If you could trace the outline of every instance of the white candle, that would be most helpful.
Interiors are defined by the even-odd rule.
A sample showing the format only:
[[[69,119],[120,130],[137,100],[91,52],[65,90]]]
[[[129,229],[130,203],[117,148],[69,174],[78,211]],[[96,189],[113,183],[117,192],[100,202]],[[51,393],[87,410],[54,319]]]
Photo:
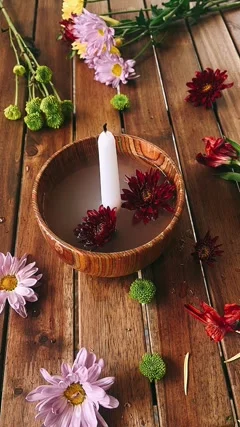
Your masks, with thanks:
[[[102,205],[105,207],[109,206],[111,208],[120,208],[121,204],[120,189],[119,177],[117,157],[115,138],[111,132],[107,131],[107,125],[104,125],[104,131],[99,135],[98,142],[99,161],[100,171],[101,195]]]

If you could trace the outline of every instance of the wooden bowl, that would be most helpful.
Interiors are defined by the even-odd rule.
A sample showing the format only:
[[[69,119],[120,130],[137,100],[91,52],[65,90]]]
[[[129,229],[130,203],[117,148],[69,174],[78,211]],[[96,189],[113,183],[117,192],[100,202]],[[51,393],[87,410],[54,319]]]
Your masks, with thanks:
[[[101,253],[79,249],[61,240],[49,227],[44,215],[44,202],[46,197],[50,190],[54,188],[58,182],[66,177],[75,170],[87,165],[93,157],[97,158],[97,138],[94,137],[80,140],[66,146],[52,155],[39,172],[33,187],[33,207],[39,226],[44,237],[51,247],[65,263],[69,264],[75,269],[93,276],[108,277],[117,277],[127,275],[137,271],[145,267],[158,258],[163,251],[170,238],[182,212],[184,203],[184,186],[182,177],[175,164],[172,160],[165,152],[155,145],[137,137],[126,135],[117,135],[116,140],[117,152],[122,155],[140,159],[149,168],[150,166],[159,168],[176,187],[176,203],[174,215],[164,231],[148,242],[135,248],[119,252]]]

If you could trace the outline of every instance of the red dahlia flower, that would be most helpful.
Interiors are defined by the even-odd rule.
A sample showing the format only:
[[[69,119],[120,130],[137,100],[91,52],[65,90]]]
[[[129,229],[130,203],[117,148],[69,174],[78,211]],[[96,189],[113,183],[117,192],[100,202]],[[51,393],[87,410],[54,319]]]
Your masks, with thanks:
[[[221,91],[225,89],[233,86],[233,83],[224,84],[224,81],[228,78],[227,71],[221,71],[218,69],[214,71],[210,68],[207,68],[203,71],[198,71],[195,73],[196,77],[192,79],[192,81],[185,84],[191,89],[187,91],[190,93],[185,100],[192,103],[195,106],[205,105],[206,109],[212,107],[213,102],[218,98],[222,97]]]
[[[204,262],[209,265],[213,264],[216,260],[216,256],[219,256],[225,251],[219,250],[219,247],[223,245],[221,244],[217,245],[215,244],[218,238],[218,236],[211,238],[209,230],[204,237],[204,238],[199,240],[196,244],[195,246],[195,250],[192,254],[195,259]]]
[[[74,229],[74,233],[77,237],[80,242],[84,244],[85,247],[89,247],[93,248],[102,246],[109,241],[116,229],[116,208],[112,209],[108,206],[106,209],[102,204],[98,210],[87,210],[87,216],[83,218],[83,222]]]
[[[214,309],[204,302],[200,303],[202,310],[202,312],[190,304],[186,304],[185,307],[190,314],[198,320],[206,325],[205,329],[208,335],[213,340],[217,342],[222,340],[226,333],[236,331],[238,324],[240,320],[240,306],[233,304],[225,304],[224,311],[224,316],[220,316]]]
[[[159,214],[159,210],[163,209],[169,212],[174,212],[174,208],[169,203],[173,198],[175,194],[175,186],[171,184],[166,180],[161,184],[158,183],[162,173],[157,169],[153,169],[151,168],[149,172],[143,173],[136,169],[136,176],[126,177],[128,181],[129,189],[123,189],[123,194],[121,194],[121,199],[123,200],[122,207],[131,210],[135,210],[132,222],[137,223],[143,220],[144,224],[146,224],[151,220],[156,220]]]
[[[213,167],[215,168],[224,165],[230,164],[235,161],[233,160],[238,158],[238,153],[236,149],[229,143],[223,138],[206,137],[202,139],[205,144],[205,154],[197,153],[196,160],[200,163],[206,166]]]
[[[67,21],[66,19],[61,21],[60,22],[60,23],[62,31],[61,30],[62,39],[65,41],[72,43],[77,39],[73,34],[73,21],[70,17]]]

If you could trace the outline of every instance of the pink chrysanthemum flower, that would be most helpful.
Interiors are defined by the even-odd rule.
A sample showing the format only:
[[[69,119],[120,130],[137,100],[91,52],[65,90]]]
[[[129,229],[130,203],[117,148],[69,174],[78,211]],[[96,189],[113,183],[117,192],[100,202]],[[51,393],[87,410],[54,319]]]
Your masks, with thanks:
[[[87,43],[87,55],[91,57],[101,55],[104,50],[110,51],[111,48],[114,44],[114,34],[115,32],[113,28],[107,26],[107,24],[99,17],[95,14],[91,13],[84,9],[82,15],[73,17],[73,33],[74,37],[82,43]]]
[[[114,382],[115,377],[107,377],[98,379],[104,366],[104,362],[101,358],[98,362],[94,353],[90,353],[83,347],[77,355],[72,367],[65,363],[62,364],[61,371],[62,376],[52,376],[44,369],[39,370],[43,377],[50,385],[40,386],[27,395],[26,400],[30,402],[34,402],[39,401],[36,407],[38,411],[36,419],[44,420],[44,426],[49,427],[96,427],[100,425],[107,427],[107,424],[99,413],[99,405],[110,409],[118,407],[119,403],[117,399],[107,394],[106,392]]]
[[[13,256],[8,252],[6,256],[2,253],[0,253],[0,314],[3,310],[7,300],[13,309],[22,317],[27,317],[26,309],[25,307],[26,301],[34,302],[38,299],[37,295],[31,288],[35,286],[37,282],[42,276],[41,274],[35,275],[38,270],[34,262],[27,264],[27,256],[25,255],[20,259]]]
[[[111,55],[107,53],[102,56],[96,61],[95,68],[95,80],[96,80],[107,85],[111,85],[115,88],[121,83],[126,84],[129,79],[137,78],[134,68],[135,62],[134,60],[128,60],[124,61],[124,59],[116,55]]]

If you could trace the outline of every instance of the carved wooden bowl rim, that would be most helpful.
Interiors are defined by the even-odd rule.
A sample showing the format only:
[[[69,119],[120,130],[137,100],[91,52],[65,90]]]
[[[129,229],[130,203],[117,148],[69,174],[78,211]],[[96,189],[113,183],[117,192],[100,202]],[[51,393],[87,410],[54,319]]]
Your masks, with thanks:
[[[44,174],[50,163],[64,151],[70,149],[75,144],[79,144],[93,139],[97,140],[97,136],[93,136],[80,139],[66,145],[54,153],[44,164],[41,168],[34,182],[32,194],[32,199],[33,209],[40,227],[50,238],[61,246],[69,250],[82,256],[90,257],[94,260],[95,259],[101,262],[106,260],[106,256],[114,258],[122,257],[127,258],[128,255],[130,257],[134,254],[140,252],[142,253],[153,247],[162,240],[164,240],[169,233],[173,230],[182,212],[185,200],[185,189],[182,176],[175,163],[166,152],[154,144],[136,136],[125,134],[121,134],[119,135],[114,135],[116,139],[126,138],[139,141],[153,147],[156,150],[160,152],[164,156],[174,169],[179,183],[179,190],[178,205],[176,206],[176,210],[171,220],[165,229],[151,240],[144,244],[131,249],[115,252],[97,252],[81,249],[71,245],[71,244],[65,242],[50,229],[43,218],[38,205],[38,194],[39,184]],[[137,156],[135,156],[141,158],[143,157]],[[147,164],[147,159],[145,159],[145,160]],[[166,175],[168,179],[167,173]]]

